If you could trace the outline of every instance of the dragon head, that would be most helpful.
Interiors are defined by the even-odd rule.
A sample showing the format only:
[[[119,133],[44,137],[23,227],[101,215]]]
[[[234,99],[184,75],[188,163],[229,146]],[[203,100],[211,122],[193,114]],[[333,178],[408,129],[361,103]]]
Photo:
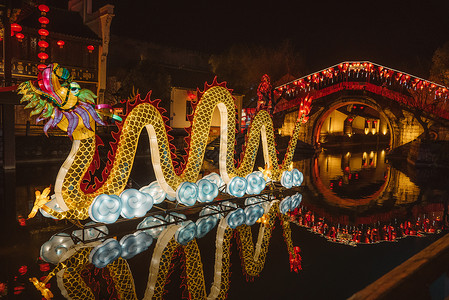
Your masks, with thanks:
[[[95,94],[91,91],[87,89],[81,89],[78,83],[74,82],[69,71],[56,63],[50,64],[39,73],[37,81],[28,81],[21,83],[18,89],[18,93],[23,95],[20,101],[22,103],[29,103],[24,107],[33,109],[29,115],[38,115],[37,122],[49,119],[44,126],[44,132],[47,134],[48,129],[58,126],[62,130],[66,131],[69,136],[75,139],[82,139],[94,136],[95,122],[104,125],[104,123],[98,114],[95,105]]]

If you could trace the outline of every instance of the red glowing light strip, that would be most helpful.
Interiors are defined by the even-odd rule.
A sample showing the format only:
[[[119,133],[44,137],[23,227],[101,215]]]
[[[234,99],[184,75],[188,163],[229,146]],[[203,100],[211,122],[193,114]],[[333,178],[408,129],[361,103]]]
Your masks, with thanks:
[[[412,98],[398,92],[393,91],[387,88],[373,84],[369,82],[353,82],[343,81],[321,89],[314,89],[312,96],[314,100],[345,89],[358,90],[366,90],[405,104],[411,103]],[[417,84],[418,81],[422,85],[435,87],[439,87],[443,91],[435,91],[435,94],[441,97],[444,92],[446,96],[449,94],[447,88],[441,85],[416,77],[409,82]],[[275,113],[281,111],[294,107],[299,105],[304,95],[301,96],[283,103],[278,103],[276,106]],[[308,75],[290,82],[296,82],[294,89],[306,91],[306,85],[301,84],[306,78],[313,83],[312,77],[316,77],[316,73],[312,75]],[[449,111],[445,110],[431,111],[431,113],[443,118],[449,119]],[[349,63],[341,63],[340,72],[346,73],[350,66]],[[288,83],[276,88],[281,90],[290,84]],[[382,72],[397,72],[399,71],[386,69]],[[401,77],[406,76],[412,76],[406,73],[401,73]],[[379,66],[375,66],[382,70],[386,67]],[[370,69],[363,69],[363,71],[370,71]],[[299,82],[302,86],[296,86]],[[394,77],[383,75],[386,77]],[[292,87],[288,87],[289,90]],[[333,67],[328,68],[332,69]]]
[[[312,76],[317,77],[317,74],[322,77],[321,73],[325,74],[331,72],[330,70],[334,71],[334,69],[338,69],[340,71],[344,70],[347,71],[350,67],[354,66],[355,67],[359,66],[359,70],[368,71],[374,67],[379,68],[379,71],[384,70],[383,72],[394,72],[398,74],[404,75],[409,78],[414,79],[412,80],[422,81],[427,84],[425,85],[432,84],[436,87],[441,87],[439,88],[448,89],[444,86],[419,77],[414,76],[410,74],[390,68],[368,61],[359,61],[361,62],[353,61],[346,61],[341,63],[340,63],[305,76],[298,78],[279,86],[275,88],[275,90],[284,89],[291,85],[295,85],[295,82],[301,82],[307,79],[310,80]]]

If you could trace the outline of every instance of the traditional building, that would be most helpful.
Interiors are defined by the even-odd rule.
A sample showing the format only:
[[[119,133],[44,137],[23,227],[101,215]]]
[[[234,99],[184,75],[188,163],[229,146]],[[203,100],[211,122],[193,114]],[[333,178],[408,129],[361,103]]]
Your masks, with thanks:
[[[2,62],[0,66],[0,73],[4,79],[2,83],[4,93],[0,93],[0,104],[2,104],[2,117],[0,121],[4,133],[11,130],[5,130],[6,123],[16,124],[16,133],[25,132],[25,124],[29,120],[28,113],[23,108],[16,105],[15,110],[15,120],[4,116],[10,105],[18,104],[19,97],[11,92],[13,87],[27,80],[36,80],[39,69],[52,62],[56,62],[68,69],[72,76],[73,80],[79,82],[82,87],[96,92],[99,104],[103,102],[106,85],[106,69],[109,40],[109,30],[113,15],[113,6],[109,4],[97,8],[93,7],[91,0],[69,0],[67,8],[48,6],[44,4],[35,5],[25,1],[19,8],[4,7],[4,18],[1,25],[2,32],[1,41],[7,57],[2,57]],[[6,141],[3,133],[1,145],[10,144],[14,141]],[[7,38],[5,29],[11,27],[11,34]],[[8,151],[4,145],[2,152]]]

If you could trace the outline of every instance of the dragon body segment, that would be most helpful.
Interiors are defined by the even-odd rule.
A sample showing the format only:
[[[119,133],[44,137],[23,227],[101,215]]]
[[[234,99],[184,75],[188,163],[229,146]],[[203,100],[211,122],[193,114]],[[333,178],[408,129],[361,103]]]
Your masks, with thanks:
[[[120,126],[121,130],[114,160],[107,178],[96,191],[84,192],[80,184],[92,161],[96,150],[94,127],[95,121],[100,123],[99,117],[92,101],[93,97],[85,90],[76,89],[78,85],[71,81],[69,75],[57,64],[49,65],[40,75],[37,86],[32,82],[23,82],[18,90],[23,96],[21,102],[29,102],[28,107],[35,107],[31,114],[42,113],[42,117],[50,118],[45,127],[53,127],[57,125],[73,138],[72,150],[58,173],[55,186],[55,198],[62,212],[44,205],[42,209],[56,219],[74,219],[83,220],[89,217],[88,209],[95,197],[101,194],[118,195],[125,189],[133,164],[141,129],[146,128],[150,140],[151,157],[157,180],[166,193],[174,198],[178,187],[183,181],[196,182],[202,165],[213,112],[217,106],[221,117],[220,153],[219,167],[221,176],[226,184],[235,176],[243,177],[253,171],[260,140],[261,138],[266,168],[270,170],[270,179],[279,180],[283,171],[288,169],[293,157],[302,117],[298,120],[283,163],[279,166],[276,154],[272,119],[267,111],[262,110],[257,113],[248,132],[245,150],[239,165],[235,167],[234,158],[235,132],[236,128],[234,115],[235,109],[234,98],[224,84],[215,83],[205,86],[205,90],[201,93],[193,117],[190,138],[189,151],[184,168],[177,174],[173,165],[171,147],[166,129],[165,120],[158,107],[151,102],[149,94],[143,100],[138,96]]]

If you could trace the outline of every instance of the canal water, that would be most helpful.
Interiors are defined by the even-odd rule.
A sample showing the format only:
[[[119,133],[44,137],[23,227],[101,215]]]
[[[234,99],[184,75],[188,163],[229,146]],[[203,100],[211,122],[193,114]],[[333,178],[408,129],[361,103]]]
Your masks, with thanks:
[[[445,170],[416,169],[405,163],[388,161],[385,149],[357,149],[324,151],[311,157],[296,157],[294,167],[302,171],[305,177],[302,189],[303,199],[301,207],[291,214],[292,242],[301,249],[302,269],[298,274],[290,271],[288,254],[279,223],[274,230],[264,270],[259,277],[248,283],[241,271],[239,252],[235,241],[232,247],[231,268],[232,274],[228,299],[345,299],[397,266],[442,236],[445,219],[449,183]],[[1,172],[1,228],[2,238],[0,246],[0,298],[10,299],[41,299],[40,295],[28,281],[29,277],[42,278],[54,267],[38,259],[40,246],[55,233],[72,225],[68,222],[50,220],[38,215],[33,219],[25,220],[33,205],[35,189],[41,190],[54,182],[61,162],[36,162],[17,165],[16,172]],[[154,245],[150,249],[129,260],[139,298],[143,297],[148,277],[148,272]],[[212,282],[215,250],[215,232],[211,231],[205,238],[198,240],[208,293]],[[154,175],[149,158],[137,158],[131,177],[133,187],[138,188],[154,180]],[[179,299],[183,295],[181,287],[181,266],[177,263],[167,285],[166,299]],[[444,284],[438,282],[431,287],[433,298],[438,300],[444,293]],[[55,281],[51,280],[50,287],[57,300],[61,297]],[[253,228],[253,237],[257,236],[257,224]]]

